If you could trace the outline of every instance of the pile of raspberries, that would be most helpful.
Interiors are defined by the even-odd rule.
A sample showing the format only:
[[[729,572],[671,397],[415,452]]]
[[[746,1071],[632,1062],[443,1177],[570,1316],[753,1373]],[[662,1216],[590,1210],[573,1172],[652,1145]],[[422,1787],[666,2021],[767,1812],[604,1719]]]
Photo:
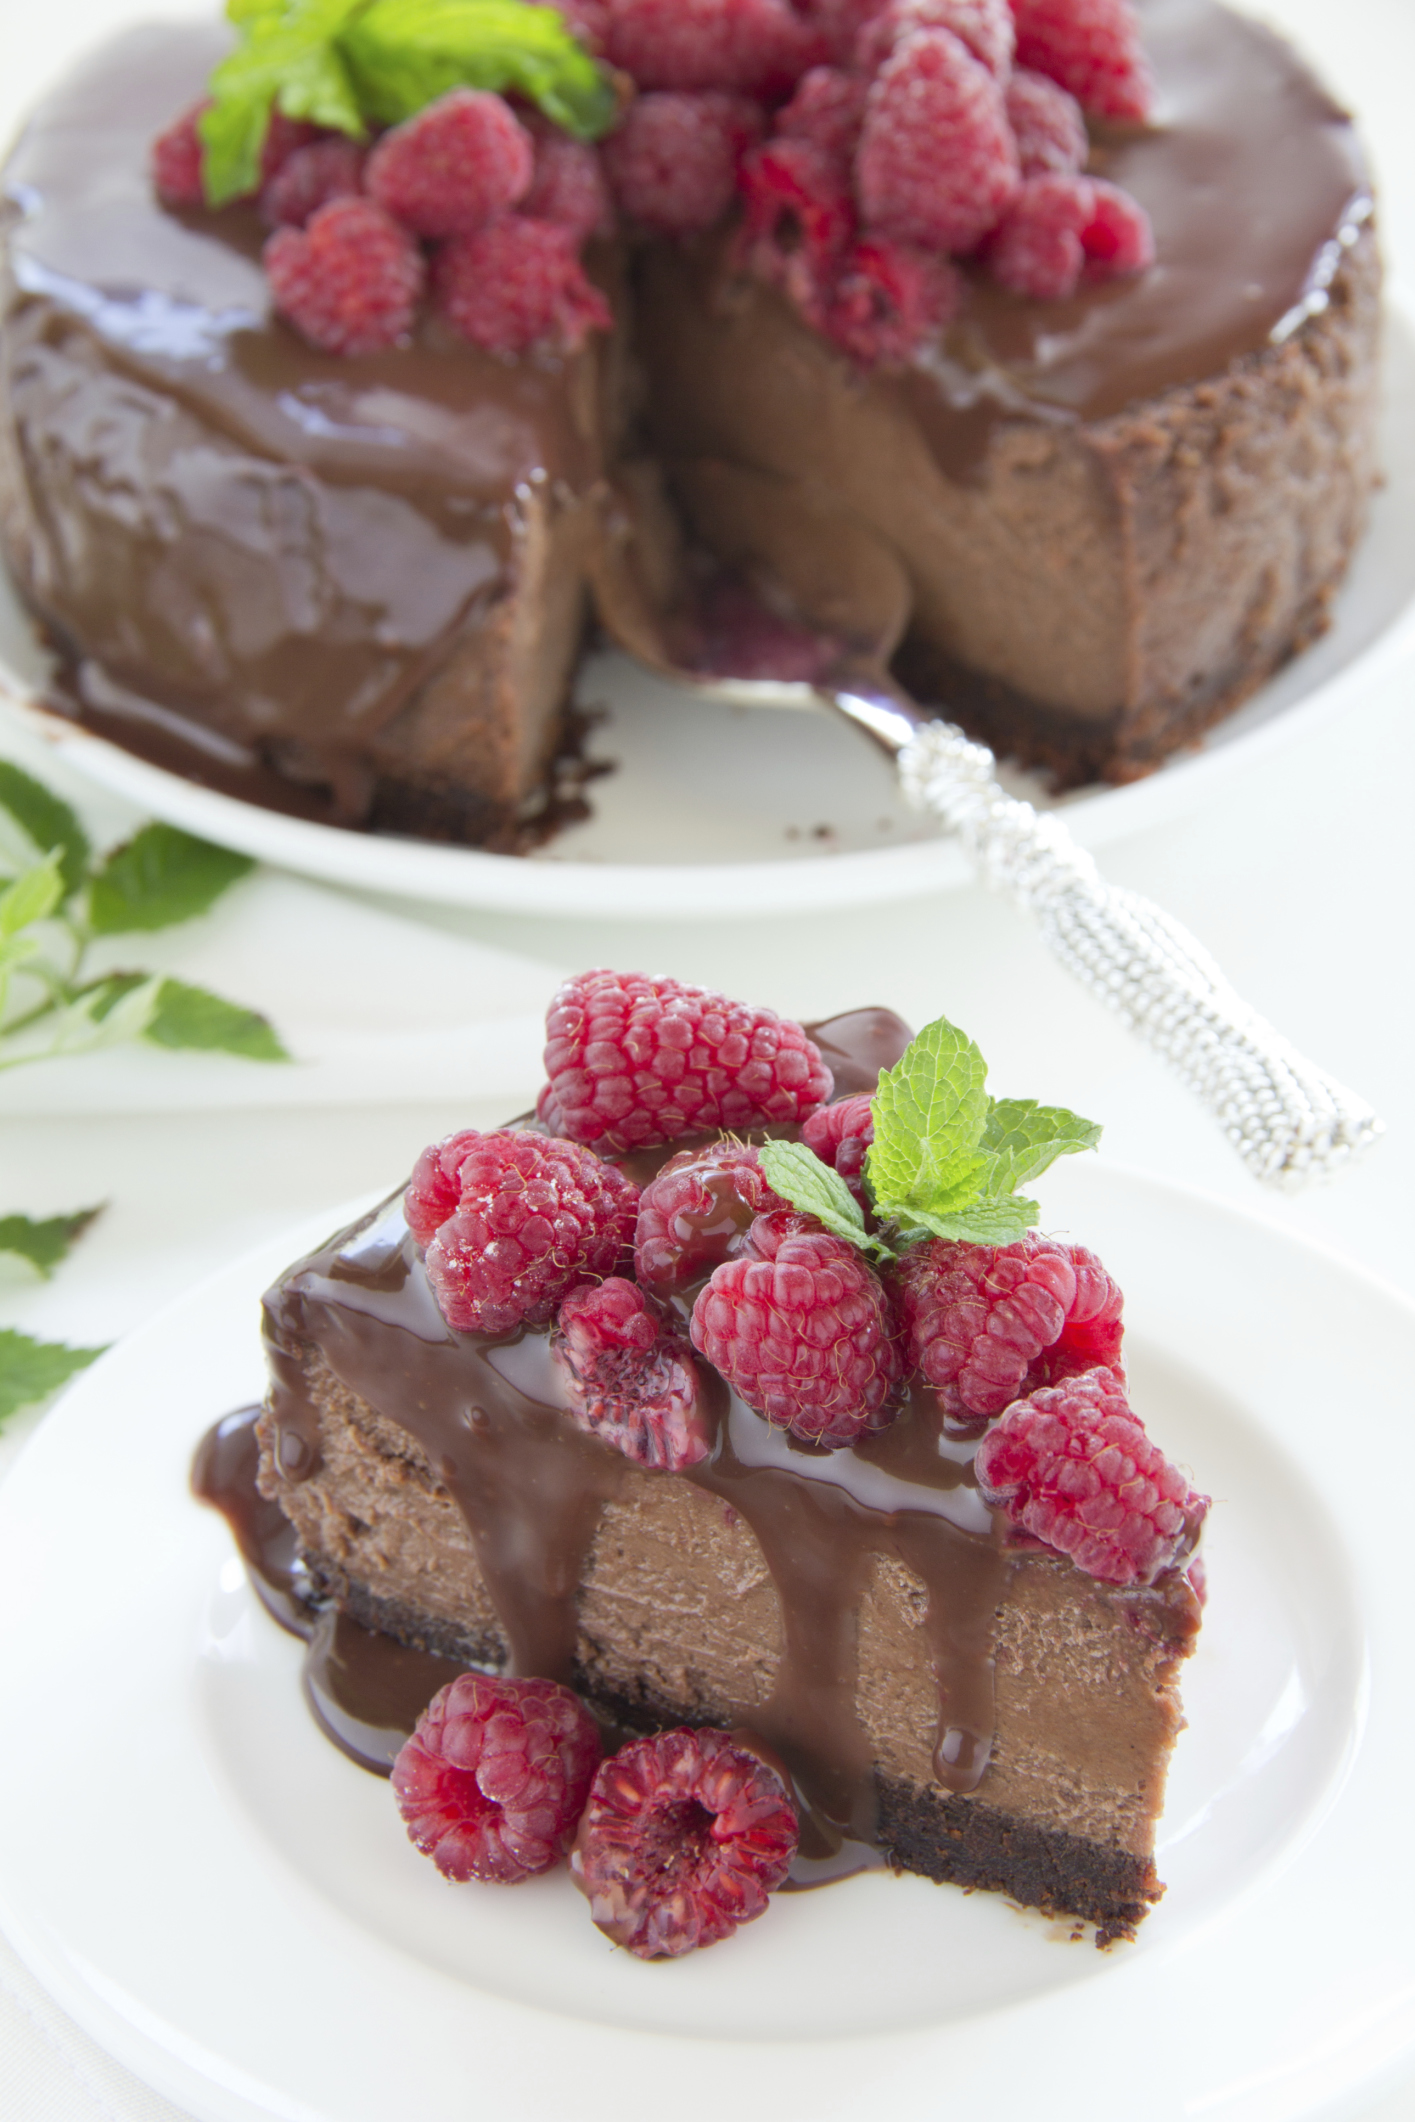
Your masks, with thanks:
[[[406,339],[425,300],[454,333],[496,354],[569,353],[611,322],[609,306],[581,262],[585,241],[621,226],[689,239],[737,215],[736,262],[780,290],[807,321],[863,366],[902,364],[957,313],[966,288],[955,261],[968,259],[1020,298],[1061,301],[1085,282],[1143,270],[1154,254],[1145,210],[1118,186],[1087,174],[1087,114],[1109,126],[1144,125],[1153,92],[1131,0],[561,0],[572,30],[622,78],[626,107],[620,124],[598,148],[574,140],[531,109],[485,92],[457,88],[366,147],[277,116],[266,143],[258,207],[273,230],[263,256],[277,310],[313,344],[336,355],[368,353]],[[154,184],[169,207],[202,204],[198,105],[153,144]]]
[[[405,1195],[405,1214],[441,1312],[455,1330],[489,1336],[547,1328],[565,1410],[580,1426],[646,1468],[684,1472],[710,1457],[716,1442],[713,1371],[763,1418],[817,1451],[864,1447],[906,1410],[977,1446],[973,1478],[1016,1540],[1067,1555],[1088,1574],[1120,1586],[1146,1585],[1191,1552],[1207,1505],[1150,1440],[1125,1399],[1120,1290],[1089,1249],[1033,1232],[1006,1246],[925,1239],[882,1266],[773,1191],[749,1132],[793,1133],[868,1203],[861,1176],[874,1125],[867,1094],[831,1101],[834,1081],[821,1053],[799,1024],[671,979],[599,970],[566,981],[549,1009],[545,1083],[535,1126],[456,1134],[422,1153]],[[641,1187],[616,1160],[687,1140]]]

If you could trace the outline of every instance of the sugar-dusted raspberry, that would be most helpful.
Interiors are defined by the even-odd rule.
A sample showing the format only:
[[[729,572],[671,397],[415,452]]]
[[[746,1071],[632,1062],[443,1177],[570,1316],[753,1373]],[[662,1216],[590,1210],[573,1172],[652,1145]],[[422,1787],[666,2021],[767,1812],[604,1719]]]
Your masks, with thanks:
[[[531,186],[535,151],[529,134],[498,94],[457,87],[383,135],[369,156],[364,185],[370,196],[406,227],[428,239],[470,233],[523,198]]]
[[[1005,85],[1011,69],[1015,36],[1012,12],[1007,0],[888,0],[888,4],[861,29],[855,48],[855,67],[864,76],[874,75],[904,37],[921,28],[942,28],[951,31],[998,82]]]
[[[578,243],[594,235],[612,232],[613,210],[609,189],[596,147],[576,139],[533,113],[525,120],[535,142],[535,163],[532,183],[521,208],[529,217],[554,223],[569,230]]]
[[[551,1343],[565,1389],[567,1410],[576,1424],[647,1468],[680,1471],[708,1457],[715,1431],[698,1364],[687,1344],[634,1283],[616,1275],[563,1301]]]
[[[1088,1575],[1122,1586],[1148,1582],[1191,1551],[1209,1505],[1149,1439],[1127,1402],[1122,1379],[1109,1368],[1097,1367],[1016,1401],[983,1439],[973,1463],[983,1497],[1025,1533],[1067,1556]]]
[[[1007,115],[1015,136],[1022,176],[1027,178],[1053,172],[1063,173],[1082,169],[1090,148],[1082,109],[1073,96],[1043,75],[1026,69],[1016,69],[1008,82],[1005,93]]]
[[[203,145],[197,129],[197,121],[209,104],[207,99],[190,107],[152,141],[150,153],[150,167],[154,189],[162,203],[170,207],[200,207],[205,199],[202,177]]]
[[[421,252],[412,237],[374,202],[363,198],[339,198],[317,210],[304,229],[282,228],[264,246],[263,261],[276,309],[308,340],[323,351],[344,355],[362,354],[393,345],[410,330],[425,277]]]
[[[719,1264],[744,1252],[752,1222],[758,1214],[789,1207],[768,1184],[756,1149],[728,1139],[685,1152],[670,1160],[641,1193],[635,1231],[635,1272],[639,1281],[665,1293],[681,1291],[710,1274]]]
[[[788,89],[811,62],[815,46],[804,24],[786,0],[609,0],[606,56],[631,75],[642,90],[731,90],[756,94],[779,94]]]
[[[460,1676],[436,1694],[395,1760],[391,1785],[410,1838],[449,1880],[513,1883],[550,1868],[568,1853],[602,1753],[599,1730],[589,1712],[569,1689],[547,1680],[496,1678],[471,1673]]]
[[[441,246],[433,261],[432,292],[440,311],[463,337],[491,352],[513,356],[539,345],[560,352],[576,352],[591,330],[609,331],[613,320],[604,294],[586,277],[572,230],[519,213],[505,213],[469,235],[452,238]]]
[[[316,211],[336,198],[359,195],[364,152],[350,139],[336,134],[295,149],[260,192],[260,208],[263,219],[271,226],[305,226]]]
[[[777,1212],[759,1216],[750,1227],[747,1253],[717,1268],[695,1302],[690,1328],[694,1345],[752,1408],[803,1440],[840,1448],[888,1425],[898,1410],[903,1367],[884,1288],[858,1250],[803,1215]]]
[[[868,83],[859,76],[834,67],[818,66],[808,71],[799,82],[791,98],[775,115],[774,134],[779,139],[805,140],[839,161],[848,163],[854,155],[863,123]]]
[[[592,1919],[607,1936],[642,1959],[671,1957],[718,1942],[765,1911],[770,1893],[785,1880],[800,1834],[796,1811],[781,1776],[735,1735],[709,1730],[675,1730],[632,1742],[603,1764],[594,1779],[571,1856],[572,1875],[589,1901]]]
[[[860,1093],[823,1107],[809,1117],[802,1128],[802,1139],[822,1161],[833,1167],[861,1202],[866,1199],[863,1178],[865,1156],[874,1139],[874,1120],[871,1094]]]
[[[907,1362],[936,1390],[942,1410],[951,1421],[964,1425],[994,1416],[1019,1396],[1100,1364],[1119,1368],[1123,1296],[1094,1254],[1085,1248],[1029,1233],[1014,1244],[997,1247],[934,1239],[907,1251],[894,1273]]]
[[[604,166],[617,204],[633,221],[659,233],[682,236],[706,230],[720,219],[733,200],[740,155],[765,129],[760,107],[741,97],[713,91],[691,93],[674,91],[643,94],[632,103],[622,125],[603,145]]]
[[[1016,23],[1016,64],[1046,75],[1068,90],[1083,106],[1100,117],[1120,122],[1143,123],[1148,119],[1153,104],[1153,78],[1142,48],[1140,24],[1130,0],[1011,0]]]
[[[949,261],[886,238],[868,236],[853,246],[840,263],[826,312],[825,328],[835,343],[865,367],[903,365],[935,331],[951,321],[963,298],[962,281]]]
[[[482,1135],[469,1129],[422,1152],[405,1195],[405,1212],[414,1237],[424,1249],[427,1276],[445,1320],[459,1330],[496,1334],[549,1321],[570,1292],[616,1271],[632,1242],[639,1190],[617,1170],[575,1143],[548,1139],[530,1131],[504,1130]]]
[[[1082,279],[1102,279],[1144,268],[1154,256],[1149,220],[1141,207],[1118,187],[1074,173],[1053,173],[1027,179],[986,247],[987,264],[993,277],[1015,294],[1037,300],[1062,300],[1072,294]]]
[[[1000,86],[948,29],[923,29],[904,38],[881,68],[871,88],[856,167],[857,185],[866,224],[874,232],[923,247],[963,253],[971,249],[996,224],[1020,182],[1016,150]]]
[[[597,970],[572,977],[556,992],[547,1017],[546,1096],[557,1112],[561,1132],[611,1153],[717,1130],[799,1123],[831,1094],[832,1079],[817,1047],[795,1022],[673,979]]]
[[[778,137],[751,151],[743,161],[739,182],[743,206],[743,231],[747,255],[757,275],[785,290],[808,321],[819,328],[824,322],[830,264],[849,244],[855,229],[854,203],[846,176],[846,165],[810,140]]]

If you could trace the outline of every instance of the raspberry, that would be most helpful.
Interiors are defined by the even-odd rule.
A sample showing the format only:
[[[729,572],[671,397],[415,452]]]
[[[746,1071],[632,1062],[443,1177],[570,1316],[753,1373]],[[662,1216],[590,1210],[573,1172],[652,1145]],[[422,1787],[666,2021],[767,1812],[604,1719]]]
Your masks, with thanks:
[[[471,1673],[458,1677],[433,1698],[394,1762],[391,1785],[411,1840],[449,1880],[513,1883],[551,1867],[568,1852],[603,1749],[594,1719],[569,1689],[547,1680],[493,1678]]]
[[[797,1214],[760,1215],[751,1226],[746,1254],[717,1268],[695,1302],[691,1323],[692,1342],[750,1406],[802,1440],[840,1448],[888,1425],[897,1410],[903,1370],[883,1287],[855,1247]]]
[[[800,1832],[795,1811],[782,1777],[756,1754],[719,1730],[678,1730],[636,1740],[603,1764],[594,1779],[571,1857],[572,1874],[589,1901],[592,1919],[606,1935],[642,1959],[672,1957],[719,1941],[765,1911],[769,1894],[785,1880]]]
[[[860,30],[866,22],[881,11],[887,0],[797,0],[798,10],[804,17],[821,59],[834,67],[847,69],[853,62],[853,55]]]
[[[768,1186],[756,1149],[727,1140],[699,1150],[686,1151],[669,1161],[641,1193],[635,1232],[635,1272],[638,1280],[666,1293],[683,1291],[744,1250],[755,1215],[789,1206]]]
[[[604,165],[618,205],[644,228],[671,235],[686,235],[711,228],[727,210],[735,192],[737,164],[744,149],[760,136],[765,124],[759,107],[740,97],[714,92],[697,93],[657,92],[637,97],[620,128],[603,146]]]
[[[566,1388],[568,1412],[578,1425],[647,1468],[680,1471],[703,1460],[712,1448],[713,1428],[698,1367],[687,1344],[671,1332],[635,1283],[613,1275],[595,1288],[569,1296],[560,1307],[552,1345]]]
[[[614,1168],[574,1143],[549,1140],[531,1132],[503,1130],[485,1135],[466,1130],[422,1152],[405,1195],[405,1210],[412,1235],[424,1249],[426,1272],[444,1319],[458,1330],[497,1334],[551,1320],[564,1297],[586,1283],[613,1273],[632,1239],[639,1190]]]
[[[605,177],[596,149],[538,118],[526,120],[536,142],[533,180],[522,206],[528,216],[567,228],[579,243],[594,235],[612,232],[613,210]]]
[[[1006,112],[1016,140],[1023,179],[1052,172],[1064,173],[1081,170],[1088,156],[1089,144],[1084,118],[1076,99],[1043,75],[1020,68],[1014,72],[1005,89]]]
[[[986,1501],[1032,1537],[1072,1559],[1087,1574],[1118,1585],[1145,1584],[1192,1549],[1209,1504],[1151,1442],[1127,1403],[1121,1378],[1100,1366],[1016,1401],[983,1439],[974,1461],[979,1490]]]
[[[998,82],[1006,85],[1012,62],[1015,32],[1008,0],[889,0],[889,4],[860,30],[854,56],[856,69],[865,76],[875,74],[903,38],[921,28],[942,28],[951,31]]]
[[[546,1099],[558,1113],[560,1129],[574,1140],[620,1152],[708,1131],[798,1124],[831,1094],[831,1076],[817,1049],[797,1023],[675,980],[598,970],[572,977],[557,991],[547,1017]]]
[[[530,136],[499,95],[457,87],[381,137],[369,157],[365,180],[368,194],[389,213],[420,236],[434,238],[470,233],[524,197],[532,181],[535,154]]]
[[[587,49],[598,56],[603,52],[607,38],[610,8],[608,0],[555,0],[557,11],[562,14],[572,32]]]
[[[260,159],[261,185],[268,183],[283,169],[286,162],[297,150],[317,142],[321,136],[319,128],[307,121],[292,119],[276,107],[271,111]]]
[[[791,98],[776,114],[773,131],[779,139],[803,139],[844,163],[853,158],[864,117],[867,83],[854,75],[832,67],[814,67],[803,76]]]
[[[150,164],[153,186],[162,203],[170,207],[199,207],[205,203],[202,175],[203,145],[197,130],[197,119],[209,106],[209,99],[194,104],[153,140],[150,152]]]
[[[589,281],[578,258],[576,238],[568,228],[518,213],[505,213],[472,234],[451,239],[440,248],[433,265],[433,292],[440,309],[455,329],[470,342],[498,354],[519,354],[540,343],[568,353],[577,351],[591,330],[610,330],[613,318],[603,294]]]
[[[363,155],[356,143],[338,134],[295,149],[261,190],[260,208],[263,219],[271,226],[289,225],[303,227],[318,209],[339,197],[356,196],[360,193]]]
[[[1142,123],[1148,119],[1153,101],[1153,79],[1142,49],[1139,24],[1130,0],[1012,0],[1016,29],[1016,64],[1051,77],[1097,116],[1119,122]]]
[[[907,36],[883,65],[871,89],[857,163],[857,185],[866,223],[880,234],[926,247],[966,253],[995,225],[1019,186],[1017,155],[1000,86],[949,30],[924,29]]]
[[[304,229],[281,228],[266,243],[262,258],[276,308],[311,343],[326,352],[352,356],[390,346],[410,330],[423,282],[423,260],[414,240],[371,200],[342,197],[318,209]]]
[[[788,260],[801,251],[813,275],[844,248],[854,233],[853,201],[838,162],[822,148],[806,139],[775,139],[751,151],[743,162],[740,179],[746,239],[755,259],[766,246],[765,275],[775,280],[788,278]]]
[[[1062,300],[1073,294],[1082,277],[1101,279],[1142,268],[1153,260],[1153,240],[1145,211],[1118,187],[1068,172],[1028,178],[987,246],[987,261],[993,277],[1015,294],[1039,300]]]
[[[784,0],[610,0],[606,56],[631,75],[642,90],[734,90],[749,93],[780,93],[791,86],[813,57],[812,41],[804,24]]]
[[[930,335],[950,321],[962,301],[962,281],[947,260],[923,254],[909,246],[882,238],[866,238],[854,246],[840,265],[824,325],[834,342],[864,366],[904,364]]]
[[[824,1163],[832,1166],[863,1204],[867,1199],[863,1181],[864,1157],[874,1138],[874,1123],[871,1094],[862,1093],[833,1102],[809,1116],[802,1129],[802,1139]]]
[[[1094,1254],[1085,1249],[1032,1234],[1003,1248],[933,1239],[906,1253],[895,1274],[908,1363],[936,1390],[943,1413],[960,1426],[996,1415],[1019,1396],[1097,1365],[1120,1366],[1122,1294]]]

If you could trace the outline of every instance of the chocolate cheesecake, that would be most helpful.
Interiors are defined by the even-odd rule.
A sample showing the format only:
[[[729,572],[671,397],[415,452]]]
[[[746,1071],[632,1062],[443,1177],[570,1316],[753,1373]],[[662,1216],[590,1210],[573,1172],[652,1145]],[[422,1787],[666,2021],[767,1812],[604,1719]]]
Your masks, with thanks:
[[[223,44],[217,31],[178,25],[132,32],[95,56],[36,115],[9,165],[0,359],[0,537],[19,588],[61,658],[60,705],[131,749],[248,799],[332,820],[508,847],[546,800],[587,618],[652,660],[694,661],[693,599],[706,556],[836,653],[871,656],[999,749],[1071,781],[1143,773],[1238,702],[1325,626],[1372,488],[1379,272],[1365,171],[1350,122],[1279,38],[1208,0],[1148,0],[1140,14],[1159,94],[1148,128],[1092,126],[1090,169],[1133,194],[1154,225],[1156,263],[1057,301],[1021,299],[969,264],[957,318],[904,363],[863,369],[746,268],[732,227],[681,241],[639,235],[590,259],[619,322],[572,353],[485,354],[428,313],[406,344],[346,359],[305,344],[272,310],[254,207],[169,211],[152,193],[149,142],[200,91]]]
[[[291,1268],[265,1299],[271,1389],[254,1434],[246,1420],[206,1448],[197,1488],[227,1510],[280,1618],[291,1624],[290,1597],[325,1609],[308,1684],[319,1719],[353,1753],[385,1768],[421,1702],[459,1667],[563,1680],[621,1733],[680,1725],[752,1729],[791,1770],[808,1828],[803,1844],[818,1873],[874,1851],[898,1867],[1095,1923],[1100,1941],[1129,1934],[1161,1892],[1152,1855],[1170,1751],[1182,1723],[1177,1678],[1201,1620],[1187,1555],[1127,1587],[1088,1575],[1063,1553],[1014,1536],[981,1494],[974,1471],[979,1431],[940,1429],[938,1401],[920,1378],[889,1427],[842,1450],[805,1445],[755,1412],[720,1373],[709,1376],[712,1450],[683,1470],[648,1469],[572,1420],[549,1326],[482,1335],[447,1325],[397,1195]],[[909,1040],[891,1013],[868,1010],[811,1029],[844,1096],[868,1089]],[[646,1182],[682,1142],[618,1159],[628,1176]]]

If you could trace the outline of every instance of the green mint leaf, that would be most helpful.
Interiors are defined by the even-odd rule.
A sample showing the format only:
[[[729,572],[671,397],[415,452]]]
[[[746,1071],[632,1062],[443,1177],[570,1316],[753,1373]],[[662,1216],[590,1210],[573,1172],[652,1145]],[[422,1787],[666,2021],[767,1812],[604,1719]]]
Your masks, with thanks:
[[[925,1236],[989,1245],[1001,1245],[1015,1242],[1040,1220],[1039,1204],[1021,1196],[1010,1195],[1000,1199],[977,1199],[952,1213],[911,1210],[901,1219],[900,1244],[905,1246]]]
[[[273,108],[363,138],[366,130],[345,63],[334,46],[334,37],[361,0],[282,0],[282,4],[267,4],[267,0],[239,0],[227,13],[244,33],[242,44],[215,68],[209,80],[210,104],[197,121],[203,145],[203,186],[209,206],[217,206],[257,190],[261,174],[260,159]]]
[[[267,1019],[255,1011],[233,1004],[203,989],[171,978],[162,981],[154,1008],[141,1034],[150,1042],[170,1048],[226,1052],[259,1062],[287,1062],[291,1057]]]
[[[43,1342],[12,1329],[0,1330],[0,1423],[22,1408],[46,1399],[74,1374],[90,1364],[105,1351],[101,1348],[76,1348],[57,1343]]]
[[[1101,1127],[1063,1108],[1041,1106],[1034,1100],[991,1100],[981,1146],[992,1157],[982,1190],[989,1197],[1001,1197],[1038,1176],[1060,1156],[1096,1147],[1101,1135]]]
[[[39,864],[23,873],[0,894],[0,941],[7,942],[19,936],[20,932],[48,916],[59,904],[63,895],[63,886],[60,856],[57,848]]]
[[[772,1188],[795,1208],[816,1217],[826,1229],[860,1249],[887,1257],[887,1248],[866,1232],[863,1211],[841,1176],[801,1142],[769,1141],[760,1147],[759,1156],[763,1172]]]
[[[64,897],[71,895],[81,884],[90,855],[90,843],[76,815],[66,803],[12,762],[0,760],[0,805],[16,821],[40,856],[58,850]]]
[[[91,883],[88,920],[96,935],[161,929],[203,914],[227,888],[254,867],[251,858],[211,844],[167,825],[154,823],[141,829],[132,840],[110,853]]]
[[[945,1018],[926,1026],[893,1068],[882,1075],[873,1101],[874,1141],[866,1157],[865,1179],[877,1212],[907,1225],[920,1219],[915,1212],[953,1214],[975,1198],[989,1159],[979,1149],[990,1104],[985,1088],[986,1066],[975,1044]]]
[[[618,113],[618,99],[610,78],[578,42],[555,7],[524,4],[524,0],[373,0],[338,33],[338,48],[348,63],[363,112],[380,122],[399,123],[454,86],[466,86],[498,92],[516,91],[537,105],[547,118],[579,139],[596,139],[609,130]]]
[[[141,1037],[157,1004],[163,978],[135,972],[108,975],[80,991],[71,1003],[47,1023],[48,1040],[42,1054],[33,1058],[60,1057],[104,1048]]]
[[[69,1250],[101,1211],[96,1207],[69,1215],[39,1220],[17,1214],[0,1217],[0,1252],[8,1252],[24,1258],[46,1277],[65,1258]]]

